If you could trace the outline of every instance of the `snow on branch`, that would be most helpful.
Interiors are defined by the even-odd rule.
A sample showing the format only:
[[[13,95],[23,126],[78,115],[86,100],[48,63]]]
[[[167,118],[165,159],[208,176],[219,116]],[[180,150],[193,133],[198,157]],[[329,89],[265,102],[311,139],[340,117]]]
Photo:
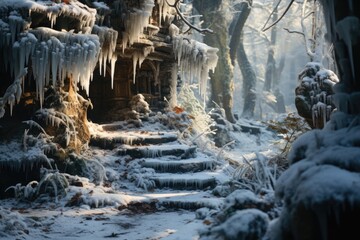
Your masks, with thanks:
[[[20,74],[16,77],[14,81],[7,89],[4,95],[0,100],[0,118],[4,117],[5,111],[5,105],[7,102],[10,106],[10,115],[12,115],[12,110],[15,103],[20,101],[20,99],[22,92],[21,83],[22,85],[23,78],[27,73],[27,68],[24,68]]]
[[[277,5],[269,16],[267,20],[262,29],[263,32],[264,30],[264,32],[276,25],[277,23],[281,21],[281,20],[286,14],[287,13],[294,2],[294,0],[291,0],[287,7],[281,16],[274,22],[271,25],[267,26],[267,25],[271,17],[272,16],[279,5],[281,1],[282,0],[280,0]]]
[[[169,4],[167,0],[165,0],[169,6],[175,8],[176,11],[178,15],[185,24],[191,29],[193,29],[199,32],[200,33],[213,33],[213,31],[212,30],[207,28],[205,29],[201,29],[195,26],[188,21],[184,16],[180,10],[178,6],[180,1],[181,0],[176,0],[174,4]]]

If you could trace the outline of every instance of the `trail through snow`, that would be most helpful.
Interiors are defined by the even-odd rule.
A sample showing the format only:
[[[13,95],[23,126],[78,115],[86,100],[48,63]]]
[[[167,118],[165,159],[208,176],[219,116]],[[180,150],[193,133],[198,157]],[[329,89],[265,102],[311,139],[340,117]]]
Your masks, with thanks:
[[[47,196],[41,197],[36,202],[23,202],[12,199],[0,200],[0,239],[94,239],[113,238],[134,240],[139,239],[199,239],[198,230],[205,227],[208,222],[195,218],[195,210],[204,207],[211,209],[220,209],[224,202],[224,198],[214,196],[211,191],[216,185],[228,181],[231,176],[226,175],[226,167],[218,165],[216,156],[209,156],[198,149],[184,144],[176,138],[176,132],[171,131],[159,123],[147,123],[140,129],[131,129],[123,126],[124,122],[117,122],[104,125],[91,124],[93,140],[91,144],[103,147],[91,146],[87,152],[88,167],[98,174],[91,179],[77,177],[78,187],[71,183],[66,195],[57,202]],[[234,149],[228,155],[241,162],[241,156],[246,156],[249,160],[254,152],[261,152],[265,155],[270,156],[276,152],[276,148],[272,145],[272,140],[277,137],[264,129],[261,136],[238,132],[238,140],[242,147]],[[129,155],[128,149],[141,149],[133,156]]]

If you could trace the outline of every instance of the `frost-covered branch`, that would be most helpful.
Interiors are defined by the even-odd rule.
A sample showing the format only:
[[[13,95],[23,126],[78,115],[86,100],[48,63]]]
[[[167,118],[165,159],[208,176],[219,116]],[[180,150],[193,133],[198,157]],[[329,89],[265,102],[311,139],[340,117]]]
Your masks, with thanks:
[[[315,57],[315,53],[312,48],[311,49],[308,45],[308,39],[307,32],[305,24],[305,19],[310,15],[306,15],[306,8],[307,0],[305,0],[302,6],[301,26],[302,28],[304,39],[306,51],[309,56],[311,61],[313,61],[314,57]]]
[[[36,112],[36,116],[41,119],[43,119],[46,123],[47,124],[58,127],[62,125],[66,127],[65,134],[66,146],[68,146],[72,136],[76,142],[77,134],[77,133],[74,122],[70,117],[63,113],[55,110],[56,109],[41,109]]]
[[[305,37],[303,32],[292,30],[291,30],[287,28],[282,28],[289,33],[294,33],[299,34]]]
[[[274,22],[269,26],[267,28],[266,26],[269,21],[271,17],[274,13],[277,8],[278,5],[280,4],[281,0],[280,0],[277,5],[274,9],[272,13],[269,15],[268,19],[264,25],[262,31],[266,31],[276,25],[286,14],[289,10],[291,6],[294,2],[294,0],[291,0],[287,7],[281,16]]]
[[[169,4],[167,0],[166,0],[167,4],[171,7],[175,8],[176,11],[178,15],[185,24],[191,29],[193,29],[200,33],[213,33],[213,31],[212,30],[207,28],[203,29],[197,27],[192,24],[185,18],[183,14],[180,10],[178,6],[178,5],[181,0],[176,0],[174,4],[173,5]]]
[[[22,89],[21,85],[23,78],[27,73],[27,68],[23,68],[23,69],[15,79],[13,83],[8,87],[4,95],[0,100],[0,118],[4,117],[5,111],[5,105],[8,104],[10,105],[10,115],[12,115],[13,105],[14,107],[15,103],[19,103],[22,93]]]

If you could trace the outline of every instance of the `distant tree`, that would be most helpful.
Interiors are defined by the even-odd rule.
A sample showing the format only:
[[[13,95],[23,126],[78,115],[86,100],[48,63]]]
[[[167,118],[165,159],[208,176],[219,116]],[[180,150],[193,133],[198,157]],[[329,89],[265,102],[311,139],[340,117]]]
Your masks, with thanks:
[[[256,101],[256,75],[250,62],[245,51],[243,40],[243,29],[246,21],[250,13],[253,2],[252,0],[248,0],[240,3],[235,6],[235,10],[239,13],[235,15],[235,16],[231,25],[232,27],[231,31],[230,48],[230,55],[233,66],[235,63],[236,59],[237,61],[243,77],[243,89],[244,103],[242,116],[246,118],[250,118],[254,116],[254,113]]]
[[[268,53],[265,75],[264,90],[266,91],[273,92],[276,98],[276,103],[270,106],[278,113],[285,113],[285,106],[284,97],[279,88],[281,73],[284,67],[285,61],[285,57],[283,56],[278,64],[277,63],[275,57],[275,46],[277,42],[277,34],[278,28],[275,26],[271,28],[270,46]],[[274,1],[273,6],[272,21],[275,22],[278,20],[278,4]]]
[[[204,36],[204,42],[210,46],[215,47],[219,49],[218,56],[219,57],[218,64],[214,73],[210,74],[211,91],[210,98],[210,106],[213,102],[225,109],[225,114],[228,121],[235,122],[235,119],[233,115],[233,92],[234,88],[233,77],[233,68],[230,61],[230,56],[228,44],[228,26],[223,9],[225,0],[194,0],[193,5],[202,16],[207,25],[211,26],[214,34],[208,34]]]

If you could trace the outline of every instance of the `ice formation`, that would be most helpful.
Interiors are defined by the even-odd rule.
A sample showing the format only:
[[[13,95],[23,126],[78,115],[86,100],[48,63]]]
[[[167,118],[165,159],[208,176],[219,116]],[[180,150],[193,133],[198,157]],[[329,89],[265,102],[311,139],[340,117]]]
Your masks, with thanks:
[[[106,15],[110,13],[111,11],[111,9],[105,4],[107,3],[101,2],[92,2],[93,6],[96,8],[97,12],[97,19],[96,23],[100,25],[102,25],[104,21]]]
[[[171,78],[170,91],[171,98],[169,101],[169,105],[170,109],[172,109],[176,106],[178,105],[177,100],[177,92],[178,74],[178,68],[176,64],[174,64],[171,71]]]
[[[74,82],[79,83],[82,88],[84,88],[87,94],[89,93],[89,86],[92,73],[95,68],[99,58],[100,46],[99,37],[95,35],[75,34],[68,32],[60,32],[47,28],[42,28],[42,27],[29,31],[36,36],[38,40],[35,44],[32,56],[32,63],[34,78],[36,79],[37,93],[42,103],[43,101],[44,93],[43,91],[45,86],[49,84],[50,74],[50,69],[51,71],[52,81],[55,86],[57,80],[62,84],[63,84],[65,77],[72,75]]]
[[[336,98],[333,94],[333,88],[339,81],[335,73],[330,70],[325,69],[320,63],[314,62],[310,62],[306,64],[306,65],[304,70],[299,74],[299,78],[301,81],[300,86],[297,87],[296,92],[296,101],[302,103],[306,103],[311,111],[312,125],[316,128],[322,128],[329,119],[330,119],[330,115],[334,109],[334,102],[336,106]],[[301,106],[298,102],[297,105]]]
[[[52,27],[56,22],[57,17],[61,15],[68,16],[72,18],[81,19],[80,24],[80,28],[87,27],[91,27],[95,24],[96,10],[89,7],[77,1],[73,1],[69,4],[63,3],[58,3],[56,4],[52,1],[46,1],[22,0],[2,0],[0,12],[9,12],[14,9],[24,10],[24,9],[28,10],[30,17],[32,12],[38,12],[43,14],[47,16],[51,23]]]
[[[291,222],[296,216],[299,206],[304,206],[306,211],[311,211],[318,222],[321,231],[322,239],[326,239],[329,218],[332,212],[337,218],[337,222],[342,224],[344,220],[342,214],[346,211],[350,211],[355,210],[360,198],[358,192],[353,190],[360,186],[359,169],[359,165],[356,160],[359,156],[359,149],[352,144],[358,140],[359,127],[352,129],[353,135],[349,133],[347,129],[342,129],[335,132],[324,131],[312,131],[307,134],[300,137],[295,143],[292,151],[289,157],[294,164],[279,178],[277,185],[277,196],[285,200],[288,213],[282,216],[284,222]],[[313,146],[316,141],[318,146]],[[334,181],[328,181],[331,177]],[[301,207],[301,211],[305,211]]]
[[[141,50],[135,50],[133,53],[132,59],[133,61],[133,83],[135,84],[136,77],[136,73],[137,65],[140,69],[142,64],[143,63],[147,56],[155,50],[153,46],[147,46],[149,47],[145,47]]]
[[[169,6],[169,4],[172,5],[175,3],[175,0],[156,0],[157,3],[159,7],[159,25],[161,26],[164,21],[166,21],[167,18],[172,18],[175,12],[175,9]]]
[[[89,93],[89,84],[92,77],[92,73],[98,61],[100,66],[100,72],[102,67],[105,76],[105,68],[108,61],[111,65],[111,72],[112,86],[115,64],[117,57],[115,51],[118,34],[115,30],[105,27],[94,26],[96,11],[77,1],[73,1],[69,4],[61,3],[57,4],[53,2],[36,2],[28,0],[18,0],[8,1],[6,0],[1,3],[0,13],[5,14],[9,14],[8,18],[3,18],[0,22],[0,46],[5,67],[9,66],[13,77],[18,76],[31,58],[32,66],[32,71],[36,84],[36,92],[41,104],[44,102],[44,87],[50,84],[50,79],[53,86],[59,83],[62,85],[65,77],[72,76],[73,80]],[[32,12],[37,12],[45,14],[51,22],[52,27],[55,23],[58,16],[63,15],[78,19],[80,23],[80,28],[85,33],[74,33],[74,31],[58,31],[48,28],[41,27],[33,29],[29,29],[29,22],[26,21],[27,16],[21,16],[18,12],[24,13],[24,9],[28,10],[30,18]],[[10,99],[10,105],[14,102]]]
[[[28,147],[27,151],[23,151],[23,147],[21,143],[17,142],[8,142],[10,143],[0,145],[0,153],[1,157],[0,162],[0,169],[8,169],[8,171],[17,172],[23,171],[24,172],[30,171],[41,166],[51,167],[51,163],[44,153],[42,149],[38,146]]]
[[[215,178],[209,177],[210,178],[198,177],[200,178],[193,177],[185,178],[167,177],[163,177],[162,178],[160,174],[157,174],[161,177],[158,177],[157,175],[152,178],[157,184],[160,188],[168,187],[172,187],[174,188],[179,187],[183,187],[186,189],[192,188],[197,189],[202,189],[209,186],[215,185],[216,181]]]
[[[211,160],[180,160],[182,161],[176,160],[169,160],[163,161],[155,159],[151,160],[148,160],[143,163],[142,166],[159,170],[162,172],[166,172],[170,171],[177,172],[175,171],[181,172],[182,168],[189,169],[193,171],[200,170],[208,169],[209,170],[213,169],[215,165],[215,162]]]
[[[106,63],[110,61],[111,67],[111,88],[113,88],[113,81],[115,68],[115,64],[117,60],[117,54],[115,53],[117,40],[118,36],[118,32],[110,28],[106,27],[100,27],[96,25],[93,28],[92,33],[98,35],[101,46],[101,51],[99,57],[99,68],[100,74],[106,75]]]
[[[206,91],[207,87],[208,76],[210,69],[214,72],[217,64],[218,58],[217,54],[218,50],[217,48],[213,48],[203,43],[201,43],[192,39],[189,39],[182,35],[175,35],[172,37],[173,41],[173,48],[175,56],[178,64],[182,79],[191,83],[198,81],[199,85],[199,91],[202,97],[205,98]]]
[[[153,8],[155,5],[153,0],[141,0],[140,3],[140,8],[133,8],[131,12],[129,12],[127,17],[126,17],[124,25],[125,25],[125,30],[122,34],[122,44],[123,52],[127,46],[130,46],[141,37],[143,33],[145,28],[149,25],[149,21],[152,13]]]

